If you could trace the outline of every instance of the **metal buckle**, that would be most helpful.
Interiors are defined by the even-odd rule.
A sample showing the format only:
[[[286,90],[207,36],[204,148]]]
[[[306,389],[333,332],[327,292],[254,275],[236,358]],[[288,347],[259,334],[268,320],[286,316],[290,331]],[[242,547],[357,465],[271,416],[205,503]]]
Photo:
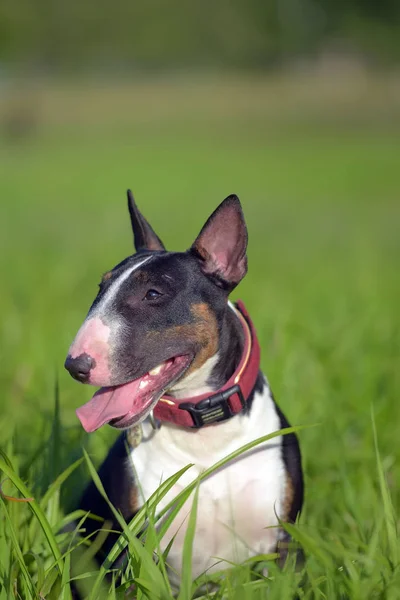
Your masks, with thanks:
[[[239,398],[243,409],[245,406],[245,400],[239,385],[236,385],[222,392],[216,393],[196,404],[190,403],[190,402],[179,404],[179,408],[188,411],[192,417],[194,423],[193,427],[198,428],[211,423],[227,420],[234,415],[228,401],[233,394],[237,394]]]

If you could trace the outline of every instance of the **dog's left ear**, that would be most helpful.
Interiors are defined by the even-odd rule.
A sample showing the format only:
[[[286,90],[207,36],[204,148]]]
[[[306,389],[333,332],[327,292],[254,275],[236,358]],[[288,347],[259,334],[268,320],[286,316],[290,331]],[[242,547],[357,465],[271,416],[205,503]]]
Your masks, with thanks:
[[[128,205],[134,238],[135,247],[137,251],[142,250],[158,251],[165,250],[165,247],[148,222],[140,212],[136,204],[131,190],[127,190]]]
[[[216,284],[230,290],[234,288],[247,273],[247,258],[246,254],[247,244],[247,230],[240,202],[236,195],[231,195],[223,201],[209,218],[192,246],[190,250],[200,259],[203,272],[212,278]]]

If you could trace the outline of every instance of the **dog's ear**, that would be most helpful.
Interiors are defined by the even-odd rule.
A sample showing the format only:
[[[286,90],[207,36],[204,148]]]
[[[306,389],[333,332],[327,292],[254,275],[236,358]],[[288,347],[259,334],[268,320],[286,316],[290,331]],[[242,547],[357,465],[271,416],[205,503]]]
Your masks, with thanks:
[[[137,251],[142,250],[158,251],[165,250],[165,247],[148,222],[140,212],[136,204],[131,190],[127,190],[128,205],[134,238],[135,247]]]
[[[229,290],[233,289],[247,273],[247,259],[246,255],[247,243],[247,230],[240,202],[236,195],[231,195],[222,202],[206,222],[190,250],[200,259],[203,272],[210,277],[219,285]]]

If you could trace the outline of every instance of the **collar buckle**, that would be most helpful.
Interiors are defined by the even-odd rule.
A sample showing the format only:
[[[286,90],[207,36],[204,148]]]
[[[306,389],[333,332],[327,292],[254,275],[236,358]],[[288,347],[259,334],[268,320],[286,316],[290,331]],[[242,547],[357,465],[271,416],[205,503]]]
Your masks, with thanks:
[[[245,400],[240,386],[237,384],[226,390],[212,395],[196,404],[189,402],[179,404],[179,408],[189,412],[193,420],[193,428],[199,428],[205,425],[226,420],[235,415],[229,403],[229,399],[235,394],[238,396],[243,409],[245,406]]]

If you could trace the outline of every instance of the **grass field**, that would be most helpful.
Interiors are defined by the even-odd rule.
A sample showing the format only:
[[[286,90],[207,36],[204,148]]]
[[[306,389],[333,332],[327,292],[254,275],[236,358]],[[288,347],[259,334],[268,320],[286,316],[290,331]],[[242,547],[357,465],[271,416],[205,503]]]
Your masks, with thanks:
[[[133,250],[125,199],[125,188],[132,187],[139,205],[170,250],[188,248],[207,216],[226,195],[235,192],[241,197],[250,233],[249,274],[234,296],[243,298],[257,327],[262,345],[262,363],[279,403],[293,425],[319,424],[300,432],[306,482],[306,503],[295,537],[304,545],[307,557],[304,573],[295,573],[291,565],[281,574],[271,562],[268,579],[254,575],[254,564],[238,566],[222,578],[221,597],[291,599],[296,590],[300,598],[400,599],[400,546],[398,540],[400,486],[399,405],[400,297],[400,201],[400,87],[393,78],[297,77],[260,81],[249,79],[162,80],[105,87],[89,84],[38,84],[20,96],[3,96],[1,112],[4,128],[0,143],[0,248],[1,282],[0,305],[0,443],[13,467],[0,457],[4,475],[16,479],[20,493],[9,479],[3,483],[3,494],[20,497],[22,492],[36,499],[26,504],[0,498],[0,598],[69,598],[69,554],[58,557],[63,540],[55,534],[89,476],[84,464],[61,484],[57,477],[87,450],[97,466],[115,435],[109,427],[86,437],[78,424],[73,410],[89,398],[91,390],[74,382],[62,368],[67,349],[92,300],[101,274]],[[144,552],[130,539],[132,561],[126,578],[140,575],[142,598],[171,597],[160,566],[156,568],[145,558],[156,543],[149,535]],[[12,126],[20,111],[29,115],[27,129],[14,136]],[[179,598],[192,597],[189,572]],[[28,489],[22,489],[12,472],[18,473]],[[379,454],[373,440],[375,422]],[[101,596],[90,587],[93,600]],[[121,589],[109,596],[122,597]]]

